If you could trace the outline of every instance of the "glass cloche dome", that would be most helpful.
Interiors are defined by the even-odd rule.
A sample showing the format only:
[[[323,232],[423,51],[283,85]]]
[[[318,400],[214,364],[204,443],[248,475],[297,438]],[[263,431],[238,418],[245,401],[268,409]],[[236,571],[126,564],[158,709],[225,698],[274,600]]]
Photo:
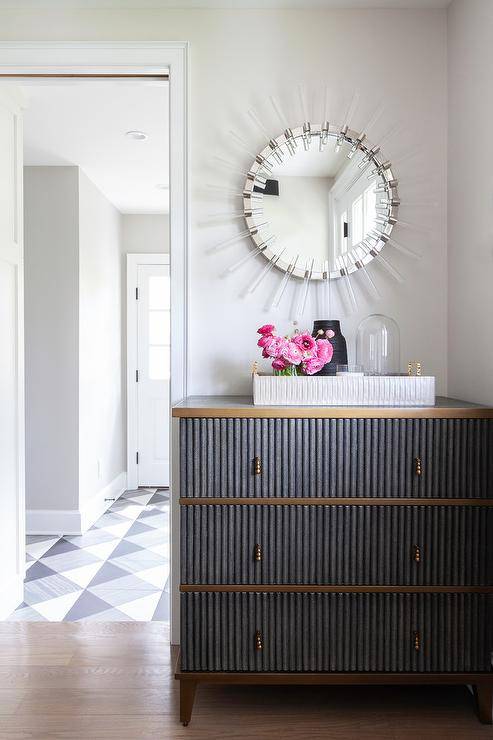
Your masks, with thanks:
[[[373,314],[362,320],[357,329],[356,346],[356,363],[362,366],[365,373],[372,375],[395,375],[400,373],[400,333],[397,323],[391,318],[381,314]]]

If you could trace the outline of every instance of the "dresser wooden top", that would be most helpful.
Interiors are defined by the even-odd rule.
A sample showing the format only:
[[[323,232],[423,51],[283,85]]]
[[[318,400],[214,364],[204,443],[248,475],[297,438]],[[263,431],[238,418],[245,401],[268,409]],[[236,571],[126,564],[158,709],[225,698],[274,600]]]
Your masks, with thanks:
[[[308,406],[254,406],[251,396],[191,396],[176,404],[172,410],[173,417],[218,418],[383,418],[493,418],[493,408],[446,397],[437,397],[435,407],[366,407],[358,406],[336,407]]]

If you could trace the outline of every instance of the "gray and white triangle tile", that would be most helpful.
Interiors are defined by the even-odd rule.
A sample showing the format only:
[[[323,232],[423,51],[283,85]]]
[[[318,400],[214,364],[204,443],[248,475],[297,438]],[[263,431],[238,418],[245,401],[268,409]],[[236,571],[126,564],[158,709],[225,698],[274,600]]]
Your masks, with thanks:
[[[26,545],[26,553],[37,560],[54,545],[60,538],[58,537],[48,537],[42,536],[40,537],[28,537],[28,541]]]
[[[107,588],[107,583],[100,586],[90,587],[89,590],[90,593],[115,607],[119,608],[121,604],[125,604],[131,601],[139,600],[151,595],[161,596],[162,591],[151,587],[142,589],[137,587],[122,589],[115,588],[111,589]]]
[[[156,587],[149,583],[149,582],[139,578],[138,574],[128,573],[124,576],[100,583],[88,586],[88,590],[95,593],[110,592],[122,592],[127,594],[127,599],[131,598],[132,593],[139,590],[146,591],[155,591]]]
[[[48,557],[41,558],[39,562],[41,562],[53,570],[59,573],[94,563],[102,562],[103,558],[98,557],[84,549],[75,548],[74,550],[58,554]]]
[[[163,565],[163,558],[149,550],[143,550],[139,554],[138,560],[132,553],[118,557],[111,557],[111,562],[125,570],[132,573],[138,574],[139,571]]]
[[[80,587],[64,577],[63,575],[57,573],[51,576],[45,577],[26,583],[24,593],[24,601],[31,606],[44,602],[69,594],[80,591]]]
[[[111,507],[85,534],[78,536],[27,536],[26,541],[26,572],[24,601],[9,618],[13,621],[119,621],[150,620],[165,621],[169,620],[169,491],[147,488],[125,492]]]

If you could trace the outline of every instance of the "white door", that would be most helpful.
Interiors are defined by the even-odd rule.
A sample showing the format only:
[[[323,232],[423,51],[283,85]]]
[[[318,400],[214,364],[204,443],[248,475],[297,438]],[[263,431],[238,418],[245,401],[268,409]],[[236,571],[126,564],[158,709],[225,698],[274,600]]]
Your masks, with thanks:
[[[169,486],[169,415],[170,393],[170,287],[169,264],[138,264],[137,269],[137,372],[138,458],[137,472],[139,486]]]
[[[23,280],[22,127],[22,112],[20,96],[15,88],[0,88],[0,596],[0,619],[5,618],[22,601],[25,570],[24,433]]]

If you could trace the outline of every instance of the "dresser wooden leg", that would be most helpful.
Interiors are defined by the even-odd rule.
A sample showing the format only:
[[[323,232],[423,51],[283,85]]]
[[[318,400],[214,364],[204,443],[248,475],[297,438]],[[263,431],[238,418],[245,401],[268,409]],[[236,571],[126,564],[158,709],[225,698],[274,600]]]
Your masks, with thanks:
[[[180,722],[186,727],[189,723],[191,718],[194,702],[197,684],[197,681],[189,679],[180,679]]]
[[[478,717],[481,722],[487,724],[493,724],[493,683],[483,683],[475,685],[475,691]]]

